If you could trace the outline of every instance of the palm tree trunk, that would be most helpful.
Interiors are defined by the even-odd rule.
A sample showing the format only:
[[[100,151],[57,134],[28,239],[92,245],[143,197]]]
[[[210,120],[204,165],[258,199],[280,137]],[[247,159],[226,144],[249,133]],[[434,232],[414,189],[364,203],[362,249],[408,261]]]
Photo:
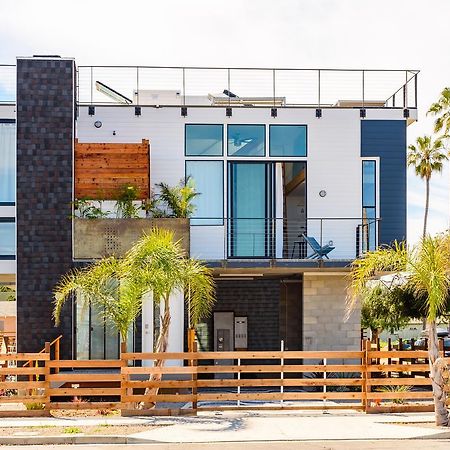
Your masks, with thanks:
[[[423,239],[426,235],[427,223],[428,214],[429,210],[429,190],[430,190],[429,186],[430,182],[430,178],[428,176],[426,179],[426,199],[424,215],[423,235]]]
[[[169,295],[164,296],[164,313],[161,319],[161,326],[159,336],[155,348],[155,353],[166,352],[168,347],[169,330],[171,318],[170,313],[169,299]],[[159,388],[155,387],[150,388],[146,388],[144,395],[152,396],[157,395]],[[157,382],[162,379],[162,373],[156,373],[149,376],[149,381]],[[155,407],[155,402],[151,401],[141,403],[140,407],[144,409],[149,409]],[[156,359],[155,362],[154,367],[159,368],[164,366],[165,359]]]
[[[446,407],[447,396],[445,390],[445,381],[443,375],[443,360],[439,355],[439,351],[436,326],[436,321],[427,321],[428,339],[428,348],[430,371],[430,379],[432,384],[435,412],[435,420],[437,426],[449,426],[449,413]]]

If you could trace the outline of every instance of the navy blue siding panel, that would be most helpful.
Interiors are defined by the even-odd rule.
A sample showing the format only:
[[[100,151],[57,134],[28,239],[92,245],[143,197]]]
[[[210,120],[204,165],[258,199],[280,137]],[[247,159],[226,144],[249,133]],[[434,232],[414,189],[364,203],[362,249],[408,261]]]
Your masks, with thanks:
[[[380,244],[389,244],[396,240],[405,240],[407,225],[406,221],[407,213],[406,154],[406,120],[361,120],[361,157],[380,157],[379,169],[380,177],[380,215],[381,219],[380,230]]]

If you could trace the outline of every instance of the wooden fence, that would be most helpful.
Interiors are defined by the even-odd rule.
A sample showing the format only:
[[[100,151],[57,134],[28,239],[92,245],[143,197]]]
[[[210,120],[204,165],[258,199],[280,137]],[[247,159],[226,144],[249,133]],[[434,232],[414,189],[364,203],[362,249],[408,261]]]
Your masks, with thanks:
[[[47,414],[56,409],[75,409],[120,410],[123,415],[158,415],[195,414],[199,411],[236,409],[293,409],[306,410],[355,409],[367,412],[402,411],[432,411],[432,394],[428,371],[427,351],[384,351],[372,350],[370,343],[366,343],[363,351],[283,351],[193,352],[160,354],[156,353],[122,353],[119,360],[74,361],[51,359],[48,345],[47,351],[39,354],[0,355],[0,359],[15,363],[1,369],[0,415],[34,415]],[[7,404],[31,404],[35,408],[22,411],[7,411]],[[21,367],[29,360],[28,367]]]

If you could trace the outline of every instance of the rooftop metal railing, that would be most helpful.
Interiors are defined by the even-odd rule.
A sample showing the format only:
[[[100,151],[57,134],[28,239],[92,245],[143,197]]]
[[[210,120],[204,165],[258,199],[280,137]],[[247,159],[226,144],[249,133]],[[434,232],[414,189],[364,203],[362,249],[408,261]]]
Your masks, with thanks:
[[[82,104],[109,104],[132,103],[138,105],[154,104],[160,100],[160,106],[165,106],[164,97],[159,100],[148,96],[148,91],[171,91],[177,93],[168,105],[195,106],[206,106],[198,99],[202,97],[211,104],[220,106],[309,107],[380,107],[417,108],[417,80],[418,70],[299,69],[247,68],[158,67],[152,66],[78,66],[78,101]],[[99,90],[97,81],[114,91],[110,98]],[[123,98],[116,97],[114,93],[120,94]]]
[[[198,106],[240,106],[259,107],[366,108],[377,107],[400,108],[417,108],[417,84],[418,70],[338,69],[291,69],[255,68],[178,67],[139,66],[77,66],[77,99],[81,105],[109,105]],[[0,65],[0,103],[14,103],[16,96],[16,71],[14,65]]]

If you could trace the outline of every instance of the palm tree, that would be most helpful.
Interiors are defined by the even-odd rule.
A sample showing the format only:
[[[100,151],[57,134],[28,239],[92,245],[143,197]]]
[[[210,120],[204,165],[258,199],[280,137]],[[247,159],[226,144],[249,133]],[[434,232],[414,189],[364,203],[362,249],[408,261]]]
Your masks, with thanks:
[[[448,159],[446,154],[441,150],[445,149],[442,139],[440,138],[433,141],[431,136],[426,135],[422,137],[418,137],[416,141],[417,145],[409,145],[409,151],[407,159],[408,166],[413,166],[416,174],[426,182],[426,196],[423,231],[423,238],[426,235],[427,223],[429,208],[429,188],[431,176],[435,172],[442,172],[443,162]]]
[[[434,131],[437,133],[444,131],[444,135],[448,134],[450,130],[450,88],[444,88],[437,102],[436,102],[431,105],[427,114],[438,116],[435,121]]]
[[[164,310],[161,320],[160,333],[155,346],[155,352],[165,352],[168,346],[170,318],[169,296],[176,291],[185,292],[189,286],[190,293],[189,304],[190,323],[195,324],[210,313],[214,302],[214,284],[211,271],[197,260],[186,257],[180,241],[174,241],[172,231],[154,228],[151,233],[140,238],[122,259],[111,257],[103,259],[83,269],[75,270],[63,277],[56,287],[54,293],[54,307],[53,316],[58,325],[62,306],[73,293],[78,293],[86,304],[99,305],[104,312],[105,319],[114,325],[120,333],[122,343],[126,343],[128,331],[140,313],[145,296],[151,292],[154,302],[163,303]],[[162,359],[157,364],[163,364]]]
[[[412,290],[416,298],[424,298],[423,309],[426,313],[426,322],[428,334],[428,348],[430,371],[430,377],[432,385],[435,409],[436,424],[440,426],[449,426],[449,414],[446,407],[447,396],[445,390],[445,383],[444,374],[445,364],[444,359],[439,357],[436,321],[444,311],[450,286],[450,233],[435,237],[425,236],[417,246],[407,250],[406,245],[395,243],[393,247],[386,247],[367,253],[361,258],[353,261],[348,293],[348,313],[353,310],[358,299],[362,297],[367,289],[368,281],[374,278],[381,272],[393,272],[399,281],[395,285],[396,289]]]
[[[192,216],[196,208],[192,202],[200,194],[196,191],[193,179],[189,176],[180,181],[180,183],[176,186],[170,186],[167,184],[162,182],[156,185],[160,190],[159,199],[166,203],[172,217],[181,218],[188,218]]]

